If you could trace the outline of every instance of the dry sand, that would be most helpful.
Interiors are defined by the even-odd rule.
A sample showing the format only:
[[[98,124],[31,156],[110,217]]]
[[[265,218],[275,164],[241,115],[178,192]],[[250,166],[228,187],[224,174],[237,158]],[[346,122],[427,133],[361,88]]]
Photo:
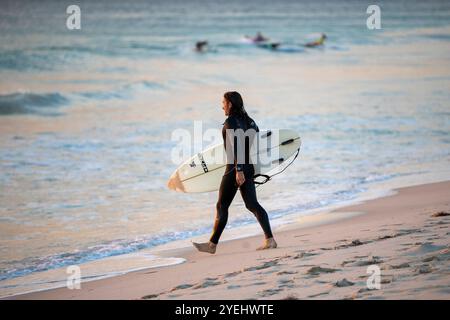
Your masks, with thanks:
[[[445,214],[450,212],[450,182],[436,183],[399,189],[396,194],[347,207],[328,213],[326,217],[346,216],[341,219],[323,220],[320,225],[298,226],[274,233],[280,248],[263,251],[255,251],[262,240],[260,236],[221,242],[215,255],[204,254],[188,249],[166,252],[169,256],[179,255],[187,259],[186,263],[178,265],[134,272],[111,278],[83,283],[81,290],[55,289],[12,297],[18,299],[331,299],[450,299],[450,215]],[[380,268],[380,289],[368,289],[367,284],[371,268]],[[347,216],[343,213],[362,212],[363,214]]]

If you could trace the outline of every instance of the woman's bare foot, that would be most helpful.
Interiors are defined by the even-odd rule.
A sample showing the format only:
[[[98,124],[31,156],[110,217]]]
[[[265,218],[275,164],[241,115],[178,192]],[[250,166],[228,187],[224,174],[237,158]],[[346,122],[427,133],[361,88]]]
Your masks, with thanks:
[[[217,245],[211,242],[203,243],[198,243],[192,242],[194,246],[195,247],[196,247],[198,251],[202,252],[206,252],[212,254],[214,254],[216,251],[216,247]]]
[[[265,239],[265,241],[263,245],[256,249],[258,250],[262,250],[274,248],[277,248],[277,244],[274,238],[267,238],[269,239]]]

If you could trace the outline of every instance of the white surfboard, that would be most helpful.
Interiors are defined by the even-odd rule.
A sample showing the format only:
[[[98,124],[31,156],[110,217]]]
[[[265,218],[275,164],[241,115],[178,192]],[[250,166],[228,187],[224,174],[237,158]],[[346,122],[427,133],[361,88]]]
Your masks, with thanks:
[[[220,183],[226,167],[226,153],[223,144],[221,143],[210,147],[185,161],[177,168],[168,180],[167,185],[170,190],[187,193],[215,191],[219,189]],[[297,132],[286,129],[276,130],[262,130],[258,133],[259,137],[259,144],[254,143],[259,146],[258,150],[251,152],[250,157],[255,160],[251,160],[255,168],[255,175],[260,174],[264,174],[283,164],[285,160],[294,155],[299,149],[301,145],[301,140]]]

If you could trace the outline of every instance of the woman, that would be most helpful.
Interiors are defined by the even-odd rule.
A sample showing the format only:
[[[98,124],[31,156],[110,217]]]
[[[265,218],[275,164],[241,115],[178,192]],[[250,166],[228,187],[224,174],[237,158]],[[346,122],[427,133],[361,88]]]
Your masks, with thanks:
[[[227,134],[227,130],[232,130],[241,129],[245,131],[249,129],[254,129],[257,133],[259,130],[255,122],[249,117],[244,108],[242,97],[238,92],[226,92],[222,100],[224,113],[228,117],[224,123],[222,133],[225,150],[227,145],[234,146],[232,161],[227,161],[227,166],[220,185],[219,194],[219,198],[216,205],[216,217],[212,235],[208,243],[192,243],[199,251],[214,254],[220,237],[226,225],[228,218],[228,210],[235,195],[238,187],[247,209],[255,215],[265,234],[265,242],[257,250],[276,248],[277,244],[274,239],[271,230],[269,219],[267,213],[257,200],[255,185],[253,179],[255,171],[253,164],[248,161],[249,148],[245,148],[245,163],[239,163],[242,161],[237,161],[238,157],[236,149],[237,144],[233,139],[233,143],[226,139],[230,139],[234,136]]]

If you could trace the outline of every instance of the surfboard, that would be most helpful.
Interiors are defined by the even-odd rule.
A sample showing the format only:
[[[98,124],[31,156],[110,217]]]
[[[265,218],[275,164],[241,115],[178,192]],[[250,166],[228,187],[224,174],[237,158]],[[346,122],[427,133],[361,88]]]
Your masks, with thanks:
[[[274,42],[268,39],[264,40],[257,41],[252,38],[248,36],[244,36],[246,37],[242,38],[242,42],[254,45],[260,48],[276,50],[282,44],[279,42]]]
[[[226,167],[226,153],[222,143],[212,146],[184,161],[173,173],[170,177],[167,183],[168,188],[175,191],[188,193],[209,192],[218,190]],[[257,141],[253,142],[256,147],[250,150],[251,161],[254,165],[255,171],[255,175],[260,174],[266,174],[282,164],[299,150],[301,145],[301,139],[297,132],[287,129],[277,129],[275,130],[261,130],[258,134]]]

